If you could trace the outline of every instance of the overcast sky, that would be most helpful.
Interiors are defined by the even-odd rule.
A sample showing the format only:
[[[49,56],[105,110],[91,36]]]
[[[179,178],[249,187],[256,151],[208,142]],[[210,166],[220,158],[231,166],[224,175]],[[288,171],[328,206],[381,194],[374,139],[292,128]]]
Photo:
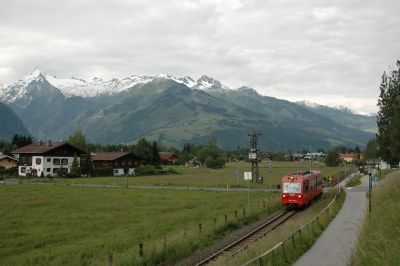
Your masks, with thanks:
[[[375,112],[381,75],[400,58],[400,1],[350,0],[305,1],[299,0],[276,1],[258,0],[171,0],[134,1],[130,0],[81,0],[56,1],[52,0],[18,1],[0,1],[0,83],[6,84],[17,80],[37,66],[46,73],[61,77],[72,77],[91,78],[95,76],[105,79],[120,78],[133,74],[142,75],[152,75],[166,73],[181,77],[188,75],[196,79],[205,74],[210,76],[233,88],[245,85],[253,88],[262,94],[290,100],[307,100],[328,105],[344,105],[360,112]]]

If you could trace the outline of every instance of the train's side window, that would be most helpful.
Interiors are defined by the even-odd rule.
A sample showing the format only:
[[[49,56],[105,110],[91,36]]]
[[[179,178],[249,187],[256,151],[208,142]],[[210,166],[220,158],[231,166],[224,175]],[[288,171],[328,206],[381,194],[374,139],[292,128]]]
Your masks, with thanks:
[[[305,182],[304,180],[304,192],[308,192],[308,184],[309,186],[308,181],[307,179]]]

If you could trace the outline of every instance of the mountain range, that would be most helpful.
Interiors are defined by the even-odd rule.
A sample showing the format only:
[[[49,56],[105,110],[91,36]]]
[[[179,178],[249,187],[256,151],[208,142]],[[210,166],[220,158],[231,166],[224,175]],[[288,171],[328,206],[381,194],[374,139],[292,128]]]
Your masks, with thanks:
[[[180,147],[185,143],[205,143],[212,137],[216,138],[221,146],[225,148],[248,147],[248,130],[262,130],[261,145],[263,149],[309,149],[328,148],[335,145],[364,146],[376,130],[376,117],[358,115],[348,110],[292,102],[262,95],[252,88],[244,87],[233,89],[210,77],[204,76],[196,80],[189,77],[179,78],[164,74],[151,77],[133,75],[123,79],[104,80],[97,78],[88,81],[78,78],[60,79],[36,69],[19,81],[0,87],[0,100],[12,108],[32,134],[39,139],[64,139],[77,130],[81,130],[90,142],[111,143],[133,143],[141,137],[157,141],[163,145]]]

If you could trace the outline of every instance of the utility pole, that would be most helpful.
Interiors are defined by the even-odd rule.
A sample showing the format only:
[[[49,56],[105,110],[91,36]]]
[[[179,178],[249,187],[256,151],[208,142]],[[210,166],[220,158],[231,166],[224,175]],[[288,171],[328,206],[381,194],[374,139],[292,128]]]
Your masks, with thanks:
[[[259,131],[253,131],[251,134],[249,131],[248,135],[250,139],[250,145],[249,158],[251,162],[252,181],[254,181],[254,177],[256,180],[256,182],[260,184],[263,183],[263,177],[259,175],[258,160],[257,156],[258,154],[258,139],[260,135],[261,137],[261,132]]]
[[[369,178],[369,213],[370,215],[372,210],[371,209],[372,205],[371,207],[372,197],[372,174],[371,169],[370,167],[368,172]]]

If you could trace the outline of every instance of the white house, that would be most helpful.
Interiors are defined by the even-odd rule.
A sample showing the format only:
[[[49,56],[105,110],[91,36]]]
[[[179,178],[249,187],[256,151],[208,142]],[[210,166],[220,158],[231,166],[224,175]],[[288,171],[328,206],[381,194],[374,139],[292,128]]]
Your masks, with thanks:
[[[85,152],[72,145],[65,142],[53,142],[49,141],[45,142],[39,141],[12,151],[11,153],[15,155],[19,160],[18,174],[21,176],[25,176],[29,175],[38,176],[44,175],[45,176],[57,176],[57,173],[60,168],[66,169],[67,172],[70,173],[74,156],[77,156],[78,163],[80,160],[80,155]]]

